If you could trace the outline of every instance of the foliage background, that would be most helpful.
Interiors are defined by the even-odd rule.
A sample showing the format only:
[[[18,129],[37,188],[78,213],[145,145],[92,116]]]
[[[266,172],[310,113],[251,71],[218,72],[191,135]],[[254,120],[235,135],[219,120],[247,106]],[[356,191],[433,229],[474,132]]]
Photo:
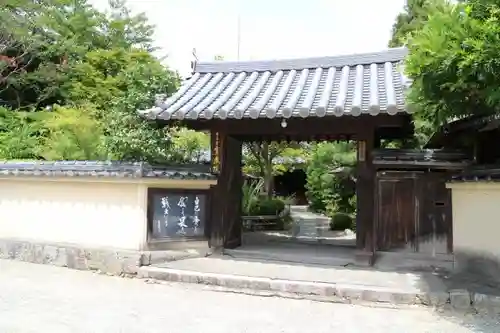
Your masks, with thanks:
[[[151,106],[154,102],[156,94],[172,94],[181,83],[178,74],[161,64],[150,52],[154,49],[152,40],[153,30],[143,15],[132,15],[121,0],[110,1],[111,11],[107,14],[98,12],[84,0],[42,0],[35,2],[27,0],[4,0],[0,12],[0,159],[103,159],[144,160],[153,162],[176,161],[181,162],[188,157],[182,154],[174,154],[176,146],[173,139],[177,134],[139,119],[135,110]]]
[[[152,37],[154,30],[144,15],[133,15],[122,0],[111,0],[109,13],[98,12],[84,0],[3,0],[0,10],[0,159],[49,159],[53,160],[112,159],[174,164],[203,161],[209,149],[209,135],[175,127],[161,128],[138,117],[136,110],[149,107],[154,104],[158,94],[169,96],[179,87],[181,79],[177,73],[161,63],[152,53],[155,49]],[[415,137],[405,142],[384,142],[385,147],[421,148],[432,133],[451,120],[464,117],[500,113],[500,95],[500,1],[496,0],[407,0],[404,9],[395,20],[389,46],[394,47],[406,45],[409,50],[404,69],[412,82],[408,92],[408,100],[416,112],[413,117],[416,130]],[[355,150],[353,143],[322,143],[318,144],[286,143],[248,143],[244,151],[244,171],[263,179],[264,192],[270,197],[273,192],[273,177],[296,167],[295,160],[300,159],[307,165],[307,190],[312,209],[332,215],[336,212],[353,214],[356,208],[351,181],[354,177]],[[342,169],[349,172],[333,172]]]
[[[324,213],[332,217],[337,212],[353,214],[356,208],[355,199],[355,187],[352,179],[356,160],[356,155],[355,144],[352,142],[340,142],[338,143],[322,143],[316,144],[313,148],[306,172],[307,176],[307,194],[311,210],[318,212]]]

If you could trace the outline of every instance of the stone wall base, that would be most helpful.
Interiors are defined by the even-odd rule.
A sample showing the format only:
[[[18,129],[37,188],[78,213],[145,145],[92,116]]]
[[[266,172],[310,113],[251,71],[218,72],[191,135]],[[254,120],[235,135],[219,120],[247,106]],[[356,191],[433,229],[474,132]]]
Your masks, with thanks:
[[[195,251],[132,251],[101,248],[94,248],[82,247],[75,245],[42,243],[24,240],[4,239],[0,239],[0,259],[9,259],[23,261],[33,263],[44,264],[70,268],[74,269],[98,271],[112,275],[136,275],[140,267],[164,261],[164,262],[198,256],[200,254]]]

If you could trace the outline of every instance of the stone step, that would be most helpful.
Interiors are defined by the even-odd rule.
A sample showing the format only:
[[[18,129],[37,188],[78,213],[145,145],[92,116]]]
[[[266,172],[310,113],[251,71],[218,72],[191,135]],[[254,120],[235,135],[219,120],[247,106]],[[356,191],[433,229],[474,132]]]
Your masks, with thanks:
[[[289,298],[307,299],[320,301],[349,303],[364,302],[371,302],[396,304],[442,306],[449,302],[451,295],[447,292],[421,292],[417,290],[405,290],[373,286],[366,286],[332,283],[290,280],[215,273],[200,272],[187,270],[150,266],[140,267],[138,274],[139,278],[151,280],[159,280],[175,282],[203,284],[224,289],[221,290],[263,296],[275,296]]]

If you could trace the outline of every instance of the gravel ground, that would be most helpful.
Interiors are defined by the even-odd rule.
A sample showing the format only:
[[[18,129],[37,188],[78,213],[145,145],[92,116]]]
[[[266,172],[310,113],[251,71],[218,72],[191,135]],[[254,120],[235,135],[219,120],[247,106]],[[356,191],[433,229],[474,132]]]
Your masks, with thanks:
[[[347,332],[394,333],[430,332],[435,333],[500,332],[500,322],[498,318],[475,315],[453,315],[434,312],[424,308],[394,308],[325,303],[217,292],[208,287],[186,284],[148,284],[140,280],[119,278],[55,267],[0,260],[0,333],[48,332],[52,333],[65,332],[141,333],[166,332],[198,333],[283,332],[298,333]]]

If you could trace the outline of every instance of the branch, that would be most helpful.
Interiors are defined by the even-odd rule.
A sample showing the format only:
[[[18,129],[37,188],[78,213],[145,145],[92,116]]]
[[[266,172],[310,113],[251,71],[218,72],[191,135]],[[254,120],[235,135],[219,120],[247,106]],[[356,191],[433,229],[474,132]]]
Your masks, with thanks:
[[[34,57],[30,57],[30,58],[27,62],[22,64],[22,66],[20,65],[21,61],[20,60],[24,58],[24,57],[28,55],[28,51],[25,51],[24,53],[16,57],[10,57],[2,55],[0,55],[0,61],[4,61],[8,64],[7,68],[11,68],[11,69],[7,75],[3,76],[2,77],[0,72],[0,84],[6,82],[7,82],[8,78],[16,74],[18,74],[25,71],[25,70],[33,61]]]
[[[262,148],[260,143],[249,143],[251,144],[247,144],[247,147],[256,160],[259,168],[261,176],[263,176],[265,172],[265,167],[262,161]]]

